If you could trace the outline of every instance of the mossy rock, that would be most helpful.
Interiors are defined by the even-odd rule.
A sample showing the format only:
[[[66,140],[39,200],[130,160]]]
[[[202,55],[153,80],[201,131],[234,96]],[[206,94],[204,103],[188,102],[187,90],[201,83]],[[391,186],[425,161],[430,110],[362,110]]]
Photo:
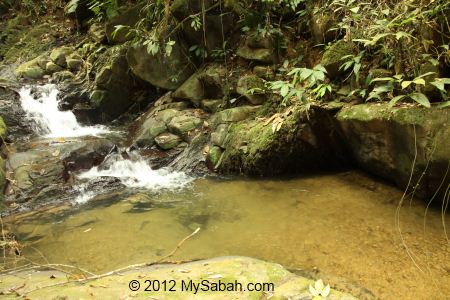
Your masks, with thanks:
[[[213,115],[211,119],[212,123],[217,125],[222,124],[237,122],[244,120],[255,114],[259,107],[255,106],[242,106],[233,108],[223,110]]]
[[[184,135],[190,131],[194,130],[200,126],[203,122],[201,119],[193,116],[185,115],[179,115],[181,116],[177,116],[173,117],[168,125],[169,130],[175,133],[180,135]]]
[[[6,125],[2,117],[0,115],[0,146],[2,143],[2,139],[3,141],[6,136]]]
[[[50,59],[56,64],[62,67],[66,67],[67,66],[67,62],[66,60],[68,55],[72,53],[73,53],[74,49],[70,47],[61,47],[59,48],[53,49],[50,55]]]
[[[215,169],[219,167],[220,165],[220,161],[222,157],[223,152],[221,148],[216,146],[214,146],[210,148],[207,155],[207,162],[211,169]]]
[[[342,57],[354,54],[355,49],[355,45],[353,43],[344,41],[345,40],[339,40],[327,49],[324,53],[321,60],[321,64],[327,71],[327,76],[333,79],[343,74],[343,70],[340,70],[340,66],[345,62],[342,61]]]
[[[132,269],[117,275],[112,275],[89,281],[87,285],[76,282],[64,283],[68,281],[65,274],[54,271],[23,271],[17,274],[7,274],[3,276],[2,283],[6,290],[19,286],[23,283],[23,278],[27,278],[27,285],[20,292],[31,299],[57,299],[61,298],[78,299],[98,298],[107,299],[117,299],[132,294],[134,299],[147,299],[151,298],[166,299],[214,299],[265,299],[269,294],[271,299],[312,299],[309,289],[309,285],[314,285],[314,281],[294,274],[290,272],[280,265],[246,257],[221,257],[217,258],[176,265],[166,264]],[[149,279],[170,283],[167,287],[167,291],[163,291],[162,285],[160,291],[144,291],[146,285],[144,280]],[[358,300],[351,295],[332,289],[327,300]],[[203,282],[208,283],[209,289],[199,289],[196,293],[182,289],[182,284],[187,285],[191,283],[199,284]],[[251,291],[247,287],[249,283],[254,285],[265,283],[273,284],[273,291],[268,285],[265,291]],[[130,291],[129,285],[132,280],[140,282],[140,288],[135,292]],[[16,295],[12,294],[4,296],[5,299],[16,299]],[[228,290],[219,286],[231,287],[235,286],[234,290]],[[173,283],[175,284],[170,292],[169,290]],[[57,285],[45,288],[44,286]]]
[[[0,56],[4,56],[4,62],[11,63],[17,61],[25,61],[34,58],[53,47],[55,43],[55,39],[53,35],[54,29],[50,24],[46,23],[30,27],[28,23],[27,16],[19,15],[15,18],[9,20],[4,30],[0,34],[0,39],[3,43],[0,43]]]
[[[276,62],[276,56],[273,50],[271,49],[261,48],[257,49],[251,48],[247,45],[243,45],[238,48],[236,54],[239,56],[247,60],[259,62],[260,63],[271,64]]]
[[[162,133],[155,138],[155,141],[158,146],[164,150],[169,150],[176,147],[177,146],[182,142],[182,139],[178,136],[174,134],[170,133]]]
[[[264,80],[259,77],[255,75],[245,75],[240,77],[237,84],[237,90],[236,88],[237,93],[245,97],[251,104],[256,105],[263,104],[267,100],[265,91],[266,89]]]
[[[344,151],[337,132],[334,129],[334,124],[328,112],[322,108],[316,107],[306,113],[302,108],[296,108],[292,114],[286,117],[278,130],[271,123],[267,124],[260,120],[246,120],[232,124],[229,128],[228,133],[223,143],[224,153],[219,170],[224,173],[233,173],[238,172],[246,174],[268,176],[293,173],[311,172],[345,165]]]
[[[22,64],[18,67],[15,71],[16,76],[31,79],[41,79],[46,73],[45,66],[46,68],[46,62],[45,65],[43,59],[43,57],[41,56]],[[44,68],[42,66],[44,64]]]
[[[346,137],[346,141],[354,159],[364,170],[392,181],[402,188],[407,187],[413,165],[414,171],[410,187],[417,187],[416,194],[423,197],[431,197],[437,191],[441,183],[449,180],[450,175],[445,176],[450,156],[450,109],[414,107],[399,107],[390,109],[387,103],[381,104],[362,104],[343,108],[338,114],[337,118]]]

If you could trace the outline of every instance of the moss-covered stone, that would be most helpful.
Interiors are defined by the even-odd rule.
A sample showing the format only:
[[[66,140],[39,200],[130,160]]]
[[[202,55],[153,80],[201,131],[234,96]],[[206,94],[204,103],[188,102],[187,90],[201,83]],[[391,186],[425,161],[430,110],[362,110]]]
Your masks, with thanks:
[[[307,116],[303,109],[298,108],[290,115],[284,118],[280,128],[277,131],[273,124],[258,120],[246,120],[233,124],[229,127],[227,135],[223,144],[224,152],[219,170],[225,172],[240,172],[252,175],[272,175],[310,171],[342,165],[345,161],[343,154],[343,149],[336,131],[333,130],[334,125],[327,111],[317,107],[309,111]]]
[[[265,86],[264,80],[259,77],[255,75],[245,75],[239,78],[236,91],[239,94],[245,97],[251,104],[258,105],[263,103],[266,101]]]
[[[236,122],[241,121],[246,119],[255,113],[259,108],[260,107],[252,106],[239,106],[241,107],[237,107],[224,110],[217,113],[213,115],[212,119],[211,119],[214,124],[220,124]]]
[[[42,59],[42,57],[38,57],[34,59],[25,63],[21,64],[15,71],[16,76],[31,79],[39,79],[43,77],[46,73],[45,68],[46,65],[44,65],[44,68],[40,66],[43,64]]]
[[[405,188],[408,184],[412,167],[414,166],[414,172],[410,188],[417,187],[416,194],[426,197],[431,197],[438,189],[441,182],[445,181],[447,167],[450,160],[450,109],[446,109],[414,107],[399,107],[391,109],[385,104],[364,104],[347,107],[341,110],[337,116],[354,158],[362,168],[372,173],[395,182],[400,188]]]
[[[11,63],[17,61],[26,61],[36,57],[44,52],[54,46],[55,39],[53,34],[54,30],[49,23],[45,23],[34,26],[30,29],[29,24],[29,17],[19,14],[18,16],[9,20],[4,28],[2,28],[0,35],[0,56],[4,56],[4,62]]]
[[[212,169],[215,169],[219,167],[220,166],[220,162],[223,152],[221,148],[216,146],[214,146],[209,149],[207,157],[207,162]]]
[[[22,272],[18,274],[8,274],[3,276],[2,281],[6,291],[23,283],[23,278],[27,278],[27,285],[20,291],[31,299],[58,299],[62,297],[72,299],[98,298],[107,299],[116,299],[131,293],[134,299],[147,299],[151,298],[166,299],[214,299],[255,299],[266,299],[270,294],[270,299],[313,299],[309,291],[309,285],[314,285],[314,281],[294,274],[288,271],[280,265],[244,257],[222,257],[177,265],[156,265],[135,269],[118,274],[89,281],[89,284],[81,284],[77,282],[65,283],[67,279],[66,275],[55,271],[27,272]],[[144,291],[145,287],[144,281],[149,278],[157,279],[159,282],[176,283],[170,292],[171,283],[164,292],[161,284],[160,291]],[[181,285],[190,283],[200,284],[203,280],[208,281],[208,287],[217,287],[215,291],[211,289],[207,290],[189,291],[183,290]],[[351,295],[332,289],[327,299],[332,300],[357,300]],[[263,291],[251,291],[246,287],[249,283],[253,284],[271,283],[274,287]],[[133,280],[140,282],[140,289],[135,292],[130,292],[129,283]],[[228,287],[235,286],[234,290],[218,289],[220,283]],[[16,295],[5,295],[5,299],[15,299]],[[46,288],[41,287],[58,284],[58,285]],[[236,283],[241,285],[242,289]]]
[[[130,40],[134,38],[134,33],[129,31],[129,29],[134,27],[141,17],[141,11],[145,3],[140,3],[119,13],[118,15],[109,20],[105,26],[105,31],[108,43],[113,44],[120,44]],[[120,25],[125,26],[119,30],[116,30],[116,26]]]
[[[169,150],[175,147],[181,143],[182,139],[178,136],[174,134],[170,133],[164,133],[159,135],[155,138],[155,140],[156,144],[161,148],[164,150]]]
[[[321,65],[325,67],[330,78],[335,78],[341,75],[343,71],[339,69],[344,62],[342,61],[342,57],[354,54],[354,49],[355,47],[353,43],[344,41],[345,40],[339,40],[328,48],[324,53],[321,61]]]
[[[171,120],[168,125],[169,130],[177,134],[182,135],[183,135],[195,129],[200,126],[203,122],[201,119],[193,116],[185,115],[180,115],[182,116],[177,116],[171,119]]]
[[[0,117],[0,139],[1,140],[4,139],[6,135],[6,123],[5,125],[4,121],[2,117]],[[0,146],[1,145],[1,141],[0,142]]]
[[[74,50],[73,48],[69,47],[61,47],[53,50],[52,51],[50,55],[50,59],[56,64],[62,67],[66,67],[67,65],[67,61],[66,63],[67,56],[73,52]]]

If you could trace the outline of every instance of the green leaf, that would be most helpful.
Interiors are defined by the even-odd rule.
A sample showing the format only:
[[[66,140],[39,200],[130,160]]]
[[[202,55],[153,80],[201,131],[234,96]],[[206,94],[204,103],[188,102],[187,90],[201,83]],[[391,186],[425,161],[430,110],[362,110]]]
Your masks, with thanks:
[[[416,79],[415,78],[413,82],[417,85],[425,85],[426,83],[424,79],[420,78]]]
[[[280,90],[280,93],[282,97],[285,97],[289,92],[289,86],[286,84],[282,86]]]
[[[427,107],[427,108],[431,107],[431,105],[427,97],[427,96],[422,93],[413,93],[408,96],[415,101],[423,106]]]
[[[441,91],[445,92],[445,86],[443,82],[438,81],[434,81],[429,83],[434,86],[440,90]]]
[[[355,14],[359,12],[360,7],[358,6],[355,7],[350,9],[351,12],[355,13]]]
[[[406,89],[412,82],[413,81],[403,81],[401,84],[402,89]]]
[[[399,95],[401,96],[397,96],[392,99],[389,103],[389,107],[391,108],[399,101],[405,97],[405,95]]]
[[[450,107],[450,101],[446,101],[444,102],[443,102],[436,106],[438,108],[443,108]]]

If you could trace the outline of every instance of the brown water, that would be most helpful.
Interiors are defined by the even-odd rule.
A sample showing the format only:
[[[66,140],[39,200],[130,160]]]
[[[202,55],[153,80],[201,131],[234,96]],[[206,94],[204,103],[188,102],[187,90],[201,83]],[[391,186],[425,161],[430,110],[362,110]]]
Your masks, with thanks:
[[[377,299],[450,299],[450,245],[444,234],[441,212],[436,208],[428,212],[426,230],[424,235],[424,218],[425,204],[421,201],[405,204],[399,212],[401,234],[395,224],[396,208],[402,192],[354,172],[286,180],[196,180],[190,189],[178,193],[170,192],[153,195],[142,193],[105,195],[71,215],[63,214],[46,218],[22,220],[11,226],[24,245],[25,258],[44,263],[43,255],[48,262],[77,265],[93,272],[102,272],[130,264],[153,261],[167,254],[186,236],[200,226],[201,231],[181,247],[172,259],[183,260],[228,255],[243,255],[280,263],[287,267],[320,277],[332,285],[358,293],[354,286],[367,288]],[[450,220],[445,217],[446,226],[450,229]]]

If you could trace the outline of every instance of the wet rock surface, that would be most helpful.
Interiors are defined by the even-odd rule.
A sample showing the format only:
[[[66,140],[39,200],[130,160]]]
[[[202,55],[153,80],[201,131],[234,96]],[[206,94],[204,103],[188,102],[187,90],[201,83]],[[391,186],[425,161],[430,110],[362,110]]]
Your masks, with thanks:
[[[142,298],[167,296],[171,299],[222,299],[232,297],[236,299],[259,299],[270,295],[270,299],[313,299],[309,287],[314,281],[291,273],[280,265],[244,257],[220,257],[214,259],[198,261],[179,265],[155,265],[126,271],[119,275],[114,275],[89,281],[89,284],[82,285],[75,283],[63,283],[67,280],[63,274],[53,271],[43,271],[32,274],[28,272],[19,273],[21,277],[25,277],[29,280],[26,289],[23,293],[30,297],[45,297],[49,295],[56,297],[82,298],[101,294],[101,298],[115,298],[130,294],[129,282],[136,279],[149,274],[160,281],[167,280],[175,280],[178,284],[174,292],[149,292],[142,289],[132,294],[136,298]],[[231,286],[237,282],[244,288],[250,283],[273,283],[274,287],[273,291],[226,291],[211,290],[205,291],[199,290],[196,294],[181,290],[181,281],[191,281],[197,284],[204,280],[210,281],[210,285],[222,283],[227,286]],[[358,299],[348,294],[332,289],[326,299],[335,300],[355,300]],[[13,275],[7,275],[3,277],[4,286],[13,287],[17,282],[17,277]],[[56,287],[42,288],[32,291],[35,287],[61,283]],[[98,286],[104,287],[99,291]]]

